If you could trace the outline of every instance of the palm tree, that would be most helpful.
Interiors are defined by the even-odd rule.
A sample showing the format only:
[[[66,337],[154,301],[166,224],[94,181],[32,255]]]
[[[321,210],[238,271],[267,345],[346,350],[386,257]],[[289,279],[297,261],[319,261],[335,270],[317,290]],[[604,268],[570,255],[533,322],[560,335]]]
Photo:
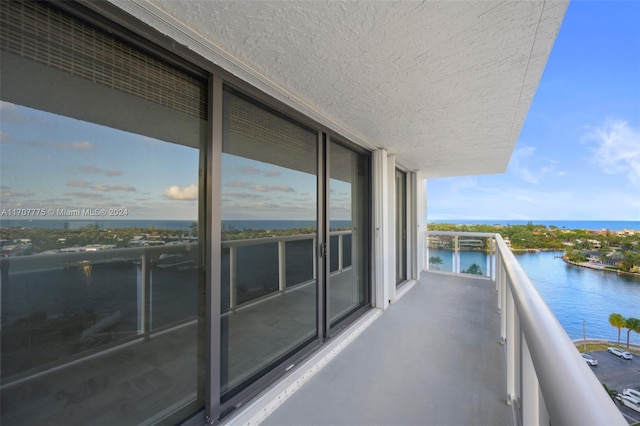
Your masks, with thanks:
[[[640,319],[639,319],[631,317],[626,319],[625,320],[625,326],[627,329],[627,347],[626,345],[627,350],[629,350],[629,346],[630,334],[631,331],[635,331],[636,333],[640,333]]]
[[[465,271],[461,271],[464,273],[471,274],[482,275],[482,271],[479,265],[475,263],[474,263]]]
[[[441,265],[443,263],[443,259],[439,256],[432,256],[430,257],[429,258],[429,266],[432,267],[433,265],[433,269],[439,269],[437,265]]]
[[[612,400],[615,403],[619,405],[623,405],[622,401],[616,398],[618,394],[618,392],[614,389],[610,389],[606,384],[602,383],[603,386],[605,390]]]
[[[612,313],[609,317],[609,321],[612,326],[618,329],[618,347],[620,344],[620,336],[621,328],[625,328],[625,319],[621,314],[617,313]]]

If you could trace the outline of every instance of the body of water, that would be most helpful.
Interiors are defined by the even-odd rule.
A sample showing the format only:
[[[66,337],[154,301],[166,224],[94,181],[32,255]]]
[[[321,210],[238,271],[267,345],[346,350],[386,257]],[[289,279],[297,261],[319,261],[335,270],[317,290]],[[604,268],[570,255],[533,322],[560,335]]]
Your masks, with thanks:
[[[618,340],[618,330],[610,325],[608,319],[610,314],[616,312],[626,317],[640,318],[640,278],[636,277],[572,266],[557,258],[562,252],[517,253],[517,259],[569,336],[573,339],[583,338],[583,320],[586,325],[587,338],[605,338],[611,340]],[[640,334],[631,332],[630,343],[640,345]],[[622,329],[621,341],[626,342],[626,330]]]

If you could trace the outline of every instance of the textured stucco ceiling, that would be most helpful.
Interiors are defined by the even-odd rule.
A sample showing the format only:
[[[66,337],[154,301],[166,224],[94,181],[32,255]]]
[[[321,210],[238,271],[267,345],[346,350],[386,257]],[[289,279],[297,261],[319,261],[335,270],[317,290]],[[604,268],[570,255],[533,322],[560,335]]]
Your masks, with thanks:
[[[374,2],[308,1],[217,1],[135,0],[115,3],[166,34],[254,85],[358,143],[371,147],[386,148],[400,164],[427,177],[455,176],[504,172],[567,8],[567,1],[451,2],[418,2],[378,1]]]

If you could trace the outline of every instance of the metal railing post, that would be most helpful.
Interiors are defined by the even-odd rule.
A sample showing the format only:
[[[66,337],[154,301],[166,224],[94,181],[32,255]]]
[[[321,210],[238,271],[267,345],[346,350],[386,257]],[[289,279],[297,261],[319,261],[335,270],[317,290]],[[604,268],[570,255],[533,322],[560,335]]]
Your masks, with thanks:
[[[501,303],[500,301],[501,309],[501,331],[500,329],[502,343],[506,342],[507,334],[507,308],[507,278],[503,260],[501,258],[500,267],[500,295]]]
[[[489,241],[489,253],[488,255],[489,268],[488,277],[495,280],[496,278],[494,274],[494,267],[495,245],[495,239],[491,238],[487,241]]]
[[[549,424],[545,406],[542,400],[539,383],[529,348],[525,336],[521,335],[522,347],[522,412],[523,426],[536,426],[545,424]],[[544,421],[546,418],[546,423]]]
[[[455,237],[454,235],[454,255],[453,270],[452,272],[456,273],[460,273],[460,267],[459,246],[459,239],[457,234]]]
[[[317,249],[317,238],[313,236],[312,241],[312,269],[313,267],[312,276],[315,281],[317,278],[317,255],[316,257]]]
[[[150,255],[145,253],[140,256],[140,264],[137,268],[137,332],[139,335],[143,335],[145,340],[150,340],[150,330],[151,326],[150,322],[151,310],[150,302],[151,296],[150,282],[151,276],[151,264]]]
[[[278,240],[278,264],[279,286],[279,291],[284,292],[286,285],[286,244],[284,240]]]
[[[338,271],[342,271],[343,269],[343,234],[339,234],[338,237]]]
[[[501,289],[500,281],[502,277],[501,260],[500,256],[496,253],[495,264],[496,265],[495,288],[497,296],[497,306],[499,314],[502,310],[502,306]]]
[[[517,398],[516,391],[516,349],[515,345],[516,341],[515,336],[516,332],[515,315],[515,310],[513,298],[510,288],[507,288],[506,309],[506,345],[507,367],[507,404],[512,405]]]
[[[237,297],[237,289],[236,282],[237,276],[236,272],[237,262],[237,248],[233,246],[229,248],[229,310],[234,311],[236,307]]]

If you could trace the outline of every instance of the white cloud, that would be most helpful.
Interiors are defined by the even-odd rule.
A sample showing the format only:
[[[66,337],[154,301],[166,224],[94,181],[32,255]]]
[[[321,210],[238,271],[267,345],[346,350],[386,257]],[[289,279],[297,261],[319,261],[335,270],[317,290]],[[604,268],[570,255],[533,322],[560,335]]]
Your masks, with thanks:
[[[134,192],[136,191],[134,187],[127,185],[96,185],[92,187],[93,190],[106,192],[117,191]]]
[[[295,192],[295,191],[292,187],[285,185],[256,185],[252,187],[252,189],[259,192]]]
[[[626,174],[630,183],[635,184],[640,183],[640,130],[630,127],[626,121],[622,120],[607,120],[603,125],[593,128],[584,135],[584,140],[594,142],[596,146],[593,148],[594,156],[593,160],[605,173],[612,174]]]
[[[174,185],[164,190],[163,197],[174,200],[189,201],[198,199],[198,187],[196,184],[192,184],[186,187],[182,187]]]
[[[85,166],[81,167],[82,172],[83,172],[87,174],[103,174],[107,176],[117,176],[122,175],[122,171],[118,170],[106,170],[93,166]]]
[[[105,195],[88,192],[71,192],[67,193],[64,193],[64,195],[83,198],[96,199],[101,199],[106,198],[103,196]]]
[[[555,160],[542,156],[536,153],[536,148],[528,145],[524,145],[516,149],[513,154],[509,166],[509,170],[519,178],[531,184],[538,184],[543,177],[547,175],[553,175],[561,177],[566,175],[566,171],[556,171],[554,165],[559,163]]]
[[[70,142],[72,143],[64,144],[56,144],[55,147],[59,149],[85,150],[88,150],[95,149],[95,146],[90,142]]]
[[[240,171],[244,174],[255,174],[262,175],[266,177],[273,177],[278,176],[282,173],[281,172],[275,169],[269,170],[264,170],[251,166],[243,166]]]
[[[523,164],[529,158],[534,154],[536,148],[529,146],[524,146],[524,147],[516,149],[511,158],[510,167],[515,174],[525,181],[530,183],[537,184],[540,178],[537,176]]]
[[[10,189],[10,187],[4,186],[3,185],[0,192],[0,196],[4,198],[21,197],[31,197],[35,195],[36,194],[32,192],[28,192],[12,191]]]
[[[67,186],[74,187],[87,187],[91,185],[91,183],[83,180],[75,180],[67,182]]]

